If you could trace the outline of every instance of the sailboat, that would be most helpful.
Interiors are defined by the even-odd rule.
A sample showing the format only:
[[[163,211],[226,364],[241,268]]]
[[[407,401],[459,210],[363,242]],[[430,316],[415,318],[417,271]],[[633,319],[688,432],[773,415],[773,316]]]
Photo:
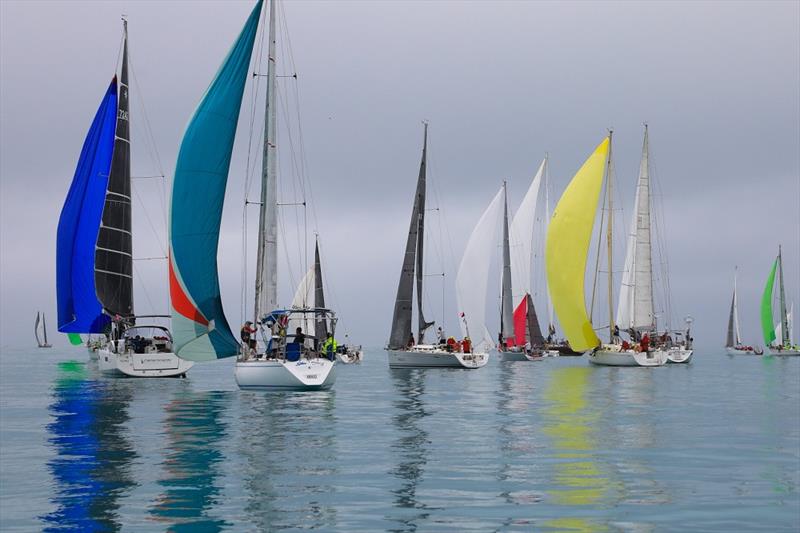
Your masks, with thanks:
[[[754,355],[761,355],[763,352],[758,353],[754,347],[742,344],[741,338],[738,311],[737,279],[738,275],[738,268],[736,268],[734,278],[734,286],[730,309],[726,341],[726,350],[728,354],[733,355],[741,354]]]
[[[73,180],[59,219],[57,239],[57,274],[58,330],[64,333],[103,334],[107,341],[97,354],[100,370],[111,374],[138,377],[163,377],[184,375],[193,364],[178,358],[171,350],[171,333],[164,326],[137,323],[137,319],[158,317],[135,316],[133,305],[133,270],[131,220],[130,146],[127,21],[123,21],[122,61],[119,78],[115,75],[106,92],[85,140]]]
[[[794,345],[791,336],[790,313],[787,312],[784,283],[781,246],[767,280],[761,301],[761,324],[765,344],[773,355],[800,355],[800,346]],[[774,325],[774,312],[773,307],[776,272],[778,277],[778,284],[777,297],[779,305],[779,322],[777,326]]]
[[[559,356],[558,351],[547,348],[541,330],[532,295],[531,284],[531,268],[533,261],[534,228],[540,187],[548,162],[546,157],[542,162],[533,180],[514,217],[509,232],[507,201],[507,192],[503,192],[506,199],[503,221],[503,267],[501,305],[501,332],[498,350],[502,361],[519,361],[540,359],[544,356]],[[513,242],[515,253],[511,253],[510,238]],[[552,323],[548,322],[548,330],[552,329]],[[513,313],[509,316],[513,304]]]
[[[488,354],[477,350],[467,334],[464,342],[456,345],[426,344],[424,340],[425,331],[435,323],[425,320],[423,312],[423,267],[426,187],[427,123],[425,123],[422,155],[406,248],[400,276],[394,309],[390,336],[387,347],[389,368],[451,367],[472,369],[484,366],[488,361]],[[412,306],[415,281],[416,283],[418,328],[416,340],[412,333]]]
[[[608,134],[574,176],[559,200],[547,231],[545,258],[548,284],[556,313],[572,349],[588,351],[589,361],[595,364],[615,366],[660,366],[667,362],[667,352],[653,350],[644,343],[629,344],[619,342],[618,330],[615,326],[613,309],[612,244],[613,229],[612,218],[608,217],[606,232],[608,271],[609,343],[601,342],[587,313],[584,286],[584,278],[593,226],[605,172],[607,176],[605,201],[608,213],[613,213],[611,172],[612,166],[611,147],[612,133]],[[654,331],[652,300],[644,298],[644,306],[635,309],[636,326],[645,331]],[[640,172],[640,183],[637,189],[638,205],[646,204],[648,188],[642,181],[648,178]],[[652,272],[643,268],[641,283],[652,280]],[[641,251],[649,259],[649,239]],[[650,320],[652,324],[644,324],[644,320]]]
[[[35,336],[38,348],[50,348],[53,346],[48,343],[47,334],[46,322],[44,313],[37,312],[34,329]],[[40,323],[41,327],[42,337],[40,337]],[[40,318],[40,313],[41,315],[41,321]]]
[[[254,313],[253,321],[262,337],[249,346],[242,346],[233,335],[222,306],[217,265],[217,252],[222,211],[238,117],[263,3],[258,0],[237,39],[205,93],[186,129],[180,149],[173,182],[170,224],[170,281],[172,316],[176,350],[179,356],[194,361],[206,361],[236,356],[235,377],[240,388],[314,390],[330,388],[335,380],[335,356],[323,352],[324,333],[334,334],[336,322],[334,313],[326,308],[279,309],[277,303],[277,169],[276,122],[276,25],[275,2],[270,2],[269,19],[267,88],[264,148],[262,166]],[[297,319],[305,320],[313,318],[315,325],[315,337],[286,330],[289,323]],[[321,286],[321,273],[317,272],[317,285]]]

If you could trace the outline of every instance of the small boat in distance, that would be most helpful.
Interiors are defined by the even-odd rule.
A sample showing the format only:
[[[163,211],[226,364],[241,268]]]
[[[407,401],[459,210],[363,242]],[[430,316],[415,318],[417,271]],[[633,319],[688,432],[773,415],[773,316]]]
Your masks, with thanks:
[[[488,353],[476,352],[468,336],[462,343],[452,344],[425,344],[424,339],[425,331],[435,323],[425,320],[423,312],[423,268],[426,186],[427,122],[425,123],[422,155],[406,248],[404,256],[394,309],[390,336],[387,348],[389,368],[414,368],[447,367],[475,369],[484,366],[488,361]],[[418,336],[416,340],[412,333],[412,306],[415,280],[417,299]]]
[[[738,312],[738,300],[737,289],[738,267],[735,270],[733,294],[730,309],[726,341],[726,352],[730,355],[762,355],[763,351],[755,347],[743,344],[741,340],[740,327]]]
[[[45,316],[43,312],[41,314],[41,321],[40,318],[40,312],[37,312],[35,323],[34,331],[37,344],[38,348],[51,348],[52,346],[48,341],[47,336],[47,332]],[[42,337],[40,337],[40,324],[41,326]]]
[[[784,284],[781,247],[779,245],[779,252],[768,277],[762,297],[761,310],[761,324],[765,344],[773,355],[792,356],[800,355],[800,346],[794,344],[791,335],[793,327],[790,323],[791,314],[787,311]],[[777,295],[778,303],[779,323],[775,327],[774,320],[773,302],[775,298],[774,289],[776,272],[778,276],[778,286]]]

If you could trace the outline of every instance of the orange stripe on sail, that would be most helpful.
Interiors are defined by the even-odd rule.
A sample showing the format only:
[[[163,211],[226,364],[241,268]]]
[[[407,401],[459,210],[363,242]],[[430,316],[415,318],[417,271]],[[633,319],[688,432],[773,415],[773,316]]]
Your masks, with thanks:
[[[173,309],[185,317],[203,325],[208,326],[209,322],[191,302],[178,281],[175,275],[172,262],[170,256],[169,265],[169,278],[171,302]]]

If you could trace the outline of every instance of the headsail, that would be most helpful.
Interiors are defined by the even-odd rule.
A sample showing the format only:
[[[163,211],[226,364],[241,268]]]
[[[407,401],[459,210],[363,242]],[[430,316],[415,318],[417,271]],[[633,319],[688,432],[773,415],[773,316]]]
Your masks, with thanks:
[[[127,21],[124,21],[124,30],[121,71],[119,80],[118,105],[113,153],[103,209],[102,218],[95,249],[94,281],[97,296],[106,314],[127,317],[134,315],[133,303],[132,212],[130,170],[130,136],[128,70]]]
[[[312,266],[306,273],[297,288],[291,303],[291,309],[304,309],[314,306],[315,268]],[[306,334],[311,336],[315,336],[315,323],[312,316],[305,314],[301,317],[297,314],[288,320],[287,331],[291,333],[295,331],[297,327],[301,327]]]
[[[547,163],[547,157],[542,162],[514,216],[510,226],[511,258],[511,276],[513,291],[513,301],[517,303],[521,302],[526,294],[532,294],[531,279],[531,268],[533,257],[533,239],[537,205],[542,178],[546,171]]]
[[[760,314],[761,318],[762,331],[765,345],[769,346],[776,340],[775,327],[773,317],[772,301],[775,277],[776,272],[778,265],[778,259],[776,258],[767,280],[762,297]]]
[[[421,275],[422,260],[417,257],[422,255],[422,242],[420,238],[420,230],[424,221],[425,198],[426,194],[426,161],[427,139],[427,124],[425,124],[423,149],[414,202],[403,263],[394,308],[391,333],[388,344],[388,349],[401,349],[407,346],[412,334],[412,309],[415,273],[415,269],[419,267]],[[422,315],[422,279],[417,277],[417,293],[420,326],[426,324]],[[426,328],[420,327],[420,333]]]
[[[610,139],[605,138],[574,176],[555,208],[547,233],[545,257],[548,284],[556,313],[566,336],[574,350],[586,350],[600,343],[586,312],[584,281],[588,251],[609,151]]]
[[[501,212],[503,197],[503,189],[501,188],[483,213],[470,236],[459,266],[456,278],[456,291],[458,310],[464,315],[461,324],[463,337],[469,336],[477,350],[487,350],[492,348],[494,342],[485,325],[485,316],[489,266],[496,249],[497,237],[497,229]]]
[[[60,215],[57,233],[57,277],[58,331],[65,333],[103,333],[111,320],[103,312],[95,291],[95,247],[102,215],[113,151],[117,111],[117,81],[115,76],[104,96],[85,139],[75,173],[66,199]]]
[[[325,304],[323,282],[319,249],[318,241],[316,242],[315,247],[314,280],[314,308],[325,308]],[[321,339],[327,338],[327,323],[321,316],[317,316],[315,327],[316,335]]]
[[[252,11],[239,36],[203,97],[186,129],[179,153],[173,182],[170,223],[170,290],[172,310],[172,325],[175,354],[193,362],[237,355],[240,345],[232,333],[222,308],[217,267],[217,251],[224,196],[244,86],[249,76],[249,65],[262,4],[259,0]]]

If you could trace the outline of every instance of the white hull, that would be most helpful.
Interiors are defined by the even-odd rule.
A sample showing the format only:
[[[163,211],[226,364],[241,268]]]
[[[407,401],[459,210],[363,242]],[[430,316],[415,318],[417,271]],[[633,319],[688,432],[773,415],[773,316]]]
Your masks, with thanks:
[[[603,348],[587,353],[589,361],[593,364],[597,365],[614,366],[630,366],[634,367],[641,366],[646,367],[661,366],[667,363],[668,356],[666,351],[637,352],[632,350],[621,350],[621,348],[604,346]]]
[[[259,360],[237,361],[235,369],[235,378],[238,385],[241,389],[254,390],[327,390],[334,384],[336,376],[335,363],[329,360],[320,358],[308,360],[304,359],[294,362],[279,360]]]
[[[359,363],[363,360],[363,355],[360,350],[349,353],[337,353],[336,356],[337,359],[340,363],[345,364]]]
[[[388,350],[389,368],[459,368],[476,369],[486,365],[489,358],[487,353],[468,353],[448,352],[432,345],[420,345],[407,350]]]
[[[782,356],[796,356],[800,355],[800,350],[796,349],[790,349],[788,348],[779,350],[771,347],[769,351],[771,355]]]
[[[666,350],[667,354],[667,358],[669,363],[689,363],[693,354],[693,350],[682,348],[671,348]]]
[[[183,376],[195,363],[180,358],[173,353],[165,352],[153,352],[140,354],[128,352],[120,354],[112,352],[105,347],[96,351],[99,369],[104,373],[110,375],[147,378],[158,377],[170,377]]]
[[[753,350],[739,349],[732,347],[726,347],[727,354],[732,355],[763,355],[763,352],[759,354]]]

